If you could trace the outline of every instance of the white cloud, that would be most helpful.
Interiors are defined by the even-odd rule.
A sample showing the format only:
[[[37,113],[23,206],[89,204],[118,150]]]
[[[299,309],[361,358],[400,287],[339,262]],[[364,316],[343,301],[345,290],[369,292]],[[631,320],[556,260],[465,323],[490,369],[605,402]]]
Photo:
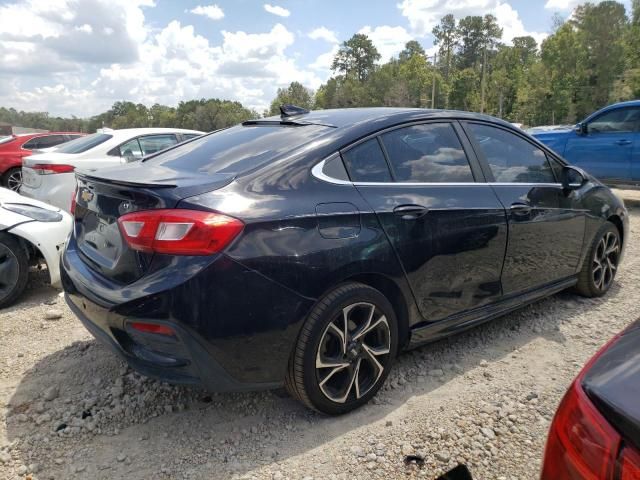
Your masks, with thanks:
[[[189,12],[198,15],[205,16],[213,20],[221,20],[224,16],[224,11],[216,4],[204,6],[198,5]]]
[[[329,29],[323,26],[321,26],[311,31],[308,35],[309,38],[316,40],[323,40],[330,43],[339,43],[336,32]]]
[[[370,26],[363,27],[358,33],[366,34],[372,41],[382,56],[380,62],[387,62],[391,57],[396,56],[404,47],[407,42],[413,38],[403,27],[399,26],[393,27],[384,25],[373,28]]]
[[[548,9],[567,11],[573,10],[577,5],[585,3],[583,0],[547,0],[544,7]],[[627,12],[631,11],[631,0],[618,0],[626,6]],[[590,3],[599,3],[604,0],[590,0]]]
[[[539,42],[547,36],[545,33],[527,31],[517,11],[505,0],[403,0],[398,6],[403,16],[407,18],[414,34],[421,36],[430,34],[433,28],[445,14],[452,13],[458,19],[468,15],[479,15],[492,14],[496,16],[499,24],[504,30],[502,41],[510,45],[513,37],[531,35]],[[583,0],[547,0],[547,4],[552,3],[578,3]]]
[[[309,67],[315,70],[322,71],[327,77],[329,74],[331,69],[331,65],[339,49],[339,45],[334,45],[331,50],[320,55],[317,58]]]
[[[268,4],[264,4],[264,9],[269,13],[282,17],[289,17],[290,15],[290,11],[282,7],[274,5]]]

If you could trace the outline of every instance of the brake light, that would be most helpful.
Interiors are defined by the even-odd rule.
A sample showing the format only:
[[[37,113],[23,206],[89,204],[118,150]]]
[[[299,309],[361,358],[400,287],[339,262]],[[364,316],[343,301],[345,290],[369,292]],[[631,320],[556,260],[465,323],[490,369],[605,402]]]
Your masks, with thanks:
[[[219,213],[182,209],[159,209],[135,212],[123,215],[118,220],[121,231],[128,245],[133,249],[145,252],[150,252],[179,255],[206,255],[218,252],[225,248],[242,231],[244,224],[239,220]]]
[[[640,480],[640,453],[629,448],[625,448],[622,453],[619,461],[620,469],[620,480]]]
[[[614,343],[618,340],[619,335],[612,339],[591,358],[571,385],[560,404],[551,425],[545,450],[541,480],[567,480],[571,479],[600,480],[622,480],[616,469],[622,438],[602,415],[590,400],[582,387],[582,383],[586,373],[600,356]]]
[[[75,188],[71,198],[70,211],[71,215],[74,215],[75,213],[76,206],[77,202],[76,200],[78,189],[76,184],[76,188]]]
[[[66,173],[70,173],[74,171],[75,167],[71,165],[59,164],[36,164],[28,167],[30,168],[40,175],[45,175]]]
[[[167,326],[158,324],[143,322],[132,322],[128,324],[134,329],[144,333],[151,333],[168,336],[175,336],[175,333],[173,329]]]

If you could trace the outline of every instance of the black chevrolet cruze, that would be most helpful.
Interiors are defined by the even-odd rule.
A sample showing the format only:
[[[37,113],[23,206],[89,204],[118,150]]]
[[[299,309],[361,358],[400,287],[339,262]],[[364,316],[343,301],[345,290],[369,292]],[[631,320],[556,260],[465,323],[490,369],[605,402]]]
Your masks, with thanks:
[[[62,260],[62,276],[68,305],[97,339],[110,346],[137,371],[171,382],[200,384],[213,391],[248,390],[286,386],[290,394],[316,410],[334,415],[357,408],[372,398],[383,383],[398,352],[457,332],[569,287],[586,296],[602,296],[611,286],[621,259],[628,225],[627,210],[609,189],[512,125],[491,117],[462,112],[380,108],[333,110],[310,112],[285,105],[281,116],[251,121],[198,138],[144,160],[114,169],[77,173],[74,230]]]

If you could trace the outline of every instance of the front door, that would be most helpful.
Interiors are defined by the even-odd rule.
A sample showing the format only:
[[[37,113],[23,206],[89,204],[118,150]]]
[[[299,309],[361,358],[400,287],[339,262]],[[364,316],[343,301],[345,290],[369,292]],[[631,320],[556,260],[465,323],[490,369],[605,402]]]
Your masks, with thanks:
[[[507,212],[509,237],[502,275],[502,287],[505,295],[524,291],[567,278],[576,273],[584,239],[586,215],[579,203],[577,192],[566,193],[556,177],[552,163],[557,161],[548,158],[543,150],[525,138],[510,130],[481,123],[469,122],[464,124],[476,150],[488,169],[487,174],[493,176],[491,184]]]
[[[628,182],[632,180],[632,157],[637,129],[640,122],[640,107],[626,107],[607,111],[586,123],[586,134],[572,134],[567,143],[564,156],[569,162],[582,168],[600,180],[612,182]]]
[[[464,135],[455,123],[438,122],[412,125],[392,130],[357,145],[342,153],[344,161],[357,188],[375,212],[399,259],[408,278],[421,313],[427,321],[436,321],[499,299],[501,295],[500,276],[506,244],[506,221],[504,209],[489,185],[485,183],[480,168],[469,162],[459,134]]]

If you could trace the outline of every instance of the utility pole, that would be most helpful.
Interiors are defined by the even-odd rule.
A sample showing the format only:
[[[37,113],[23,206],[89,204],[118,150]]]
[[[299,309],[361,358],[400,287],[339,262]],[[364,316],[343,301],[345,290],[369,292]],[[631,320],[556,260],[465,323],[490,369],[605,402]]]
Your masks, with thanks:
[[[437,53],[434,53],[433,62],[433,66],[434,66],[433,70],[432,79],[432,88],[431,105],[431,109],[435,109],[435,103],[436,81],[436,73],[437,57]]]
[[[485,99],[485,89],[486,79],[485,81],[486,73],[486,69],[487,55],[486,46],[483,52],[483,58],[481,84],[481,102],[480,113],[484,113]]]

